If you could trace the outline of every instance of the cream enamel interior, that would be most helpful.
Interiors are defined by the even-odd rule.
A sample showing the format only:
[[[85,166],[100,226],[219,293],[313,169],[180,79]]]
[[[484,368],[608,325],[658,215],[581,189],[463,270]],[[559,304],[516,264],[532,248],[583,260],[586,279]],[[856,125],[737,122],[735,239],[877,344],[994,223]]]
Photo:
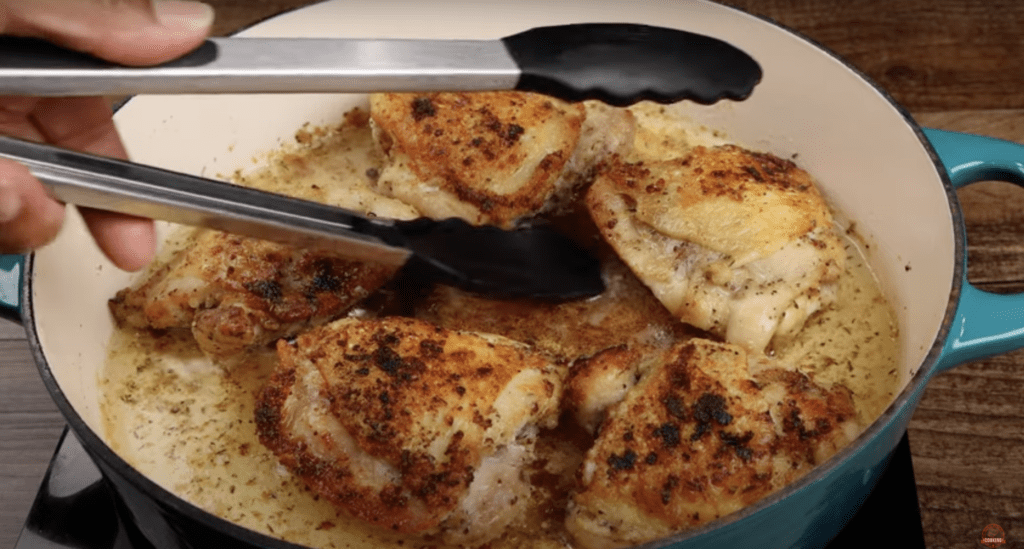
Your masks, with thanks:
[[[857,230],[869,243],[868,255],[895,308],[901,330],[904,379],[908,381],[933,344],[944,315],[954,275],[954,229],[947,197],[933,162],[911,126],[885,98],[839,62],[791,34],[751,16],[705,2],[644,3],[612,0],[560,2],[534,0],[511,3],[449,2],[442,6],[414,1],[379,4],[342,0],[319,4],[264,22],[243,34],[250,36],[445,37],[494,39],[537,26],[596,21],[633,22],[675,27],[720,37],[749,52],[760,62],[766,76],[749,101],[708,106],[680,105],[695,121],[720,130],[739,144],[792,158],[817,178],[826,196],[846,217],[856,221]],[[134,161],[215,178],[253,165],[253,158],[291,138],[302,123],[333,124],[352,106],[366,104],[364,95],[255,95],[247,96],[155,96],[132,99],[115,117]],[[105,301],[132,279],[103,259],[74,215],[56,242],[36,253],[33,273],[33,310],[37,332],[49,367],[67,400],[94,431],[100,432],[97,380],[112,328]]]

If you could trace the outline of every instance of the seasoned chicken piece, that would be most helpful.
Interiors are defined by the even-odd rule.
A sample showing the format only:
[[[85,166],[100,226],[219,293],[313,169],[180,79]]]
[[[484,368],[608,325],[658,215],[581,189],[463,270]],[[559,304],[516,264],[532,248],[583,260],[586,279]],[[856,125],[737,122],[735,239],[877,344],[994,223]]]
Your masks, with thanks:
[[[845,253],[829,210],[808,174],[790,161],[729,145],[711,148],[695,147],[688,156],[672,160],[631,163],[611,159],[600,171],[586,197],[587,205],[603,236],[666,307],[682,321],[711,332],[755,352],[763,352],[774,338],[795,336],[810,315],[836,301],[836,283],[844,268]]]
[[[200,231],[193,242],[137,286],[121,290],[108,303],[118,325],[154,329],[190,329],[200,347],[208,356],[226,358],[246,350],[266,345],[281,337],[290,337],[309,327],[338,318],[390,279],[395,268],[349,261],[323,251],[301,250],[275,243],[213,231]]]
[[[665,309],[622,263],[614,258],[606,258],[603,262],[603,274],[607,289],[603,294],[590,299],[556,303],[544,301],[490,299],[446,286],[438,286],[412,311],[411,315],[451,329],[476,330],[498,334],[532,345],[563,361],[568,362],[620,344],[629,344],[636,348],[665,348],[674,338],[697,332],[673,318]]]
[[[534,445],[539,428],[552,428],[557,422],[564,369],[526,345],[498,336],[447,330],[416,319],[392,317],[374,320],[343,319],[300,335],[294,343],[278,342],[280,365],[257,400],[256,419],[260,440],[315,492],[359,519],[393,531],[440,536],[447,544],[481,543],[500,534],[506,525],[522,512],[530,489],[522,469],[534,459]]]
[[[536,94],[517,92],[481,92],[477,93],[379,94],[371,95],[371,118],[376,140],[387,159],[377,182],[379,191],[416,207],[424,215],[437,219],[459,217],[472,223],[512,227],[520,220],[565,203],[573,190],[585,181],[593,166],[610,152],[622,150],[632,144],[632,115],[623,109],[611,110],[593,104],[593,120],[587,125],[585,107]]]
[[[582,548],[593,549],[621,547],[654,540],[734,512],[758,500],[798,478],[854,438],[859,430],[850,392],[843,387],[822,388],[800,373],[772,368],[763,369],[755,379],[749,372],[747,353],[738,346],[697,339],[678,344],[662,355],[644,355],[632,369],[644,372],[633,386],[622,392],[619,402],[611,404],[578,474],[579,486],[570,501],[565,525]]]
[[[601,351],[591,356],[581,358],[573,362],[565,386],[562,406],[573,415],[579,425],[591,434],[595,434],[604,418],[607,410],[624,399],[629,390],[633,388],[642,376],[644,368],[651,365],[653,361],[642,361],[644,353],[626,344],[621,344]]]

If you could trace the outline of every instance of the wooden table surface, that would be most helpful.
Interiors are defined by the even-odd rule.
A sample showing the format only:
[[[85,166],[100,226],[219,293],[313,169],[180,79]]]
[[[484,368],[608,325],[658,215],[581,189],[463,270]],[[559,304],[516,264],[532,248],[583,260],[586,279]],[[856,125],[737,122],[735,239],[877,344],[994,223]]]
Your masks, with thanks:
[[[767,17],[800,32],[841,55],[893,95],[922,125],[989,135],[1024,143],[1024,37],[1024,3],[1013,0],[847,0],[726,0],[728,4]],[[927,546],[936,549],[978,547],[983,527],[994,522],[1007,531],[1010,547],[1024,547],[1024,352],[1014,352],[959,367],[932,379],[910,425],[910,438]],[[40,383],[20,326],[0,321],[0,547],[13,547],[64,422]],[[1000,292],[1024,291],[1024,190],[1002,183],[980,183],[960,192],[968,227],[971,281],[984,289]],[[218,13],[215,34],[226,34],[282,11],[312,3],[304,0],[211,0]]]

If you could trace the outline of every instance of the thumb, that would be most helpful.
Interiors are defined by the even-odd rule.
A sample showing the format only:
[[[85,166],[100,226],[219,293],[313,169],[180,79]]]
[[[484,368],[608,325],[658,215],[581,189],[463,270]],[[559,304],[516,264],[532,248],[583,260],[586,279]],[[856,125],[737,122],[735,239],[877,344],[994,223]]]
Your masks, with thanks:
[[[214,14],[210,6],[200,2],[175,0],[0,0],[0,33],[40,38],[114,62],[129,65],[144,65],[161,63],[181,56],[198,47],[209,34]]]

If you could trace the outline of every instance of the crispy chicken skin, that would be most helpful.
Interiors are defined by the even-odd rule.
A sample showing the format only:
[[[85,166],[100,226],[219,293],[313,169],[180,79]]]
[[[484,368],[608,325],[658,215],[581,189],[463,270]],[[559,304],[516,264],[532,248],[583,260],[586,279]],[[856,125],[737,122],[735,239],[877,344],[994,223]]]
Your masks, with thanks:
[[[578,187],[599,159],[630,144],[633,118],[624,110],[607,110],[594,106],[594,121],[586,126],[586,107],[535,94],[519,92],[442,93],[416,94],[375,94],[371,96],[371,119],[376,141],[387,159],[377,181],[379,191],[414,206],[425,216],[440,219],[456,216],[475,224],[487,224],[510,228],[523,219],[567,201],[571,191]],[[622,131],[602,132],[597,126],[617,126]]]
[[[194,242],[137,286],[121,290],[108,303],[118,325],[154,329],[190,329],[201,349],[213,358],[228,358],[250,349],[270,344],[279,338],[292,336],[313,325],[324,323],[339,317],[386,282],[394,273],[394,268],[349,261],[322,251],[300,250],[283,245],[214,231],[201,231]]]
[[[257,400],[256,420],[259,439],[314,491],[361,520],[398,532],[432,534],[449,543],[480,543],[497,535],[522,509],[529,487],[521,469],[532,460],[537,429],[556,425],[564,369],[525,345],[498,336],[452,331],[415,319],[391,317],[376,320],[343,319],[300,335],[294,343],[278,342],[280,365]]]
[[[666,307],[682,321],[715,334],[757,353],[765,350],[774,337],[786,338],[798,332],[810,315],[835,301],[836,283],[844,268],[845,252],[827,206],[808,174],[790,161],[728,145],[710,148],[696,146],[687,156],[670,160],[628,163],[616,157],[602,166],[586,197],[587,206],[602,235]]]
[[[611,404],[579,472],[579,487],[570,502],[565,525],[580,546],[589,549],[620,547],[651,541],[734,512],[791,482],[825,459],[856,436],[858,428],[850,392],[844,388],[822,389],[801,373],[766,368],[755,378],[749,374],[747,353],[738,346],[697,339],[678,344],[661,356],[646,355],[639,360],[655,362],[632,367],[645,372],[622,396],[621,402]]]

